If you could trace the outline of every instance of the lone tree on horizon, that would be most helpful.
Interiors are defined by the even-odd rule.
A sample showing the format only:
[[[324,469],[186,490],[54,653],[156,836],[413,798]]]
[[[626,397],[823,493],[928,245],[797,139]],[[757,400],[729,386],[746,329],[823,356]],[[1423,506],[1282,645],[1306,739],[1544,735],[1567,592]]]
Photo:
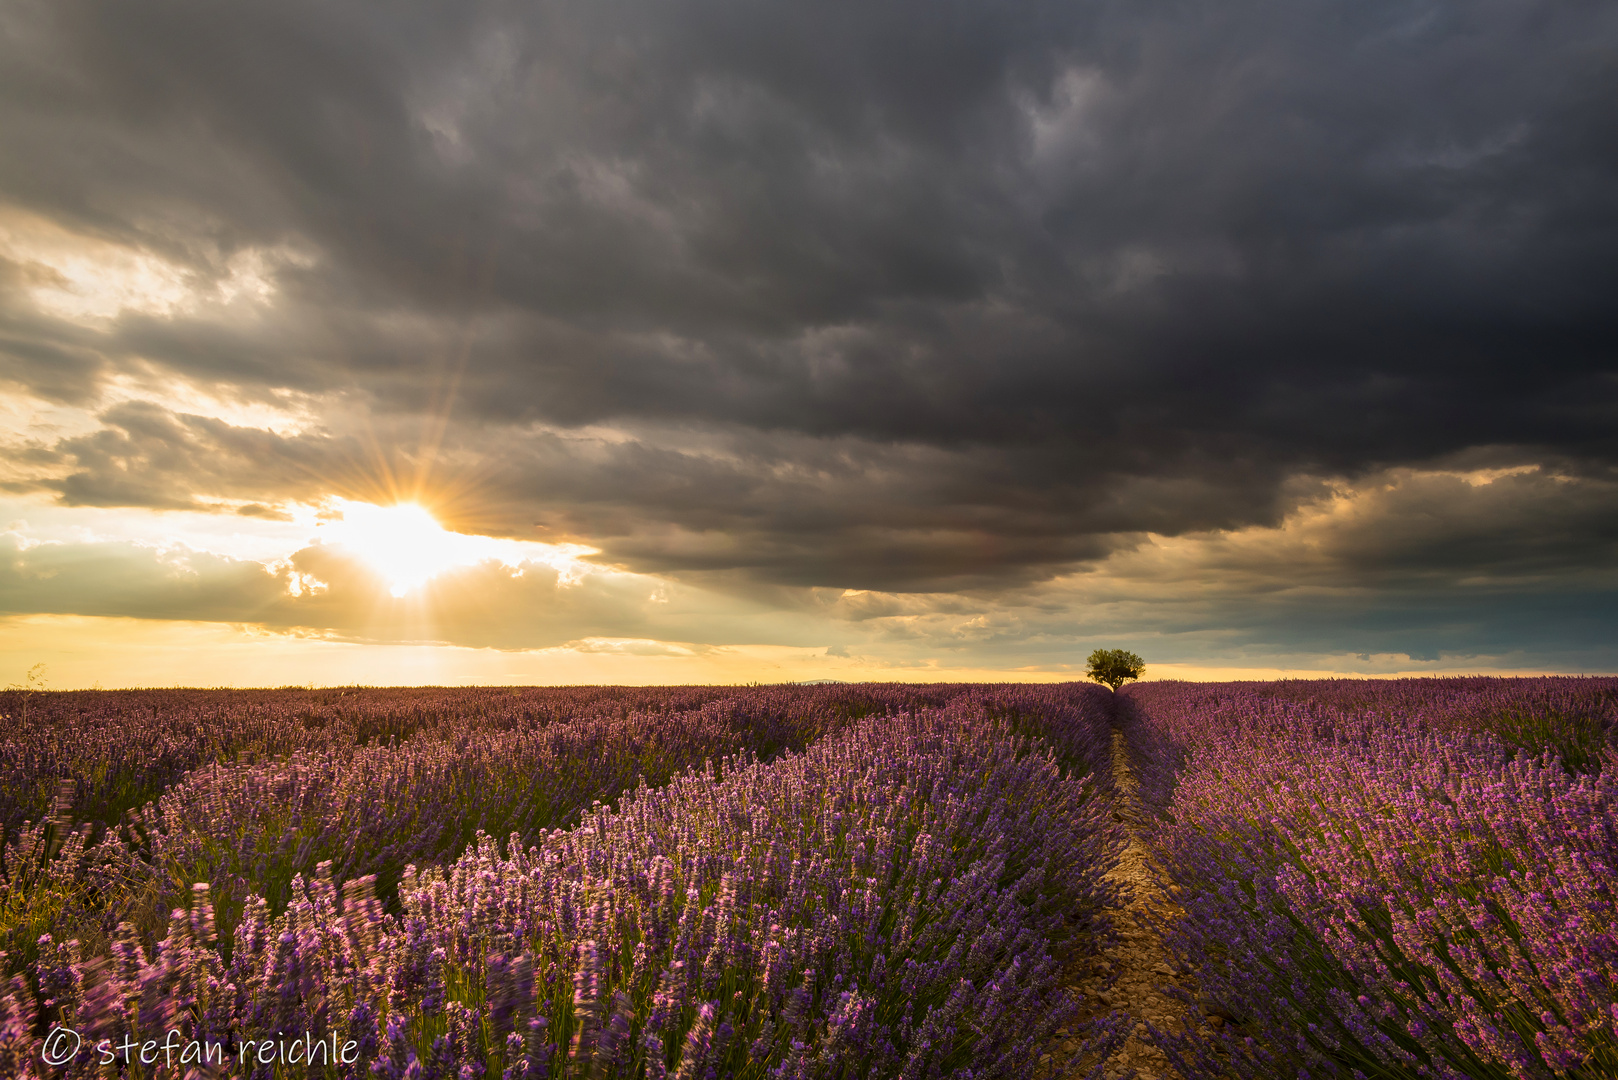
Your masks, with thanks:
[[[1088,676],[1093,680],[1106,685],[1115,693],[1125,681],[1140,678],[1146,665],[1138,655],[1121,649],[1096,649],[1088,659]]]

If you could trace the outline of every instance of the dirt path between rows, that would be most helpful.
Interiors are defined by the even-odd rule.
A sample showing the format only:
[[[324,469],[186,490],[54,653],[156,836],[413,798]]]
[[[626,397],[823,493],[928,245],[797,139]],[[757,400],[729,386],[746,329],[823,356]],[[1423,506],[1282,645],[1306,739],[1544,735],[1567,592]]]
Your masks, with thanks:
[[[1134,1033],[1105,1063],[1104,1075],[1110,1080],[1128,1075],[1131,1069],[1137,1070],[1137,1080],[1182,1080],[1162,1052],[1152,1045],[1143,1020],[1165,1031],[1182,1031],[1183,1006],[1162,993],[1158,987],[1172,982],[1188,986],[1190,981],[1176,978],[1160,938],[1143,923],[1145,914],[1180,915],[1180,909],[1163,893],[1150,870],[1150,850],[1132,829],[1129,845],[1108,878],[1124,887],[1125,904],[1111,913],[1119,938],[1118,946],[1103,953],[1078,980],[1077,987],[1095,1007],[1088,1015],[1105,1015],[1116,1008],[1135,1019]],[[1139,818],[1138,782],[1130,765],[1126,739],[1121,731],[1113,732],[1112,764],[1120,814],[1131,827]],[[1113,973],[1117,976],[1109,990],[1108,983]]]

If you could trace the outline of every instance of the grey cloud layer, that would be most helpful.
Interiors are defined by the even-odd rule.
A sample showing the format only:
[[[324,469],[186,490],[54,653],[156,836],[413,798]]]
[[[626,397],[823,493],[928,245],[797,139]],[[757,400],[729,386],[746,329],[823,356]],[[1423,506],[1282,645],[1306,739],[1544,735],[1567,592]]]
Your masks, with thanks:
[[[399,601],[364,560],[335,547],[314,545],[273,566],[186,550],[103,542],[31,543],[0,533],[0,615],[38,612],[240,622],[355,641],[439,641],[484,648],[646,649],[670,641],[687,650],[761,643],[827,650],[828,661],[1071,669],[1092,641],[1121,642],[1161,661],[1342,666],[1348,653],[1381,654],[1387,670],[1432,661],[1599,671],[1618,661],[1618,523],[1610,484],[1530,471],[1473,484],[1454,475],[1392,471],[1356,489],[1307,502],[1278,528],[1142,541],[1038,586],[978,588],[944,593],[851,592],[839,589],[757,589],[751,598],[638,575],[591,572],[574,581],[539,563],[514,570],[491,563],[450,571]]]
[[[1390,532],[1476,539],[1375,546],[1375,570],[1392,596],[1429,567],[1501,576],[1539,558],[1561,574],[1611,570],[1612,472],[1618,465],[1618,219],[1618,8],[1602,3],[992,3],[799,5],[711,0],[363,5],[343,2],[256,4],[16,2],[0,18],[0,200],[81,234],[150,251],[207,283],[226,279],[234,254],[262,249],[278,291],[264,311],[127,312],[90,330],[49,317],[27,303],[31,266],[0,264],[0,373],[52,400],[93,400],[98,379],[152,367],[247,396],[283,389],[364,402],[371,427],[329,423],[277,439],[136,404],[106,413],[103,432],[32,448],[42,486],[81,503],[178,506],[201,496],[273,501],[352,481],[370,461],[441,455],[478,484],[477,525],[511,535],[578,535],[635,569],[786,585],[908,590],[1015,588],[1125,549],[1144,531],[1173,535],[1274,523],[1320,490],[1310,478],[1367,477],[1397,465],[1534,465],[1580,481],[1508,508],[1479,488],[1386,509]],[[449,426],[423,443],[418,419],[443,409]],[[614,429],[612,440],[570,436],[580,424]]]

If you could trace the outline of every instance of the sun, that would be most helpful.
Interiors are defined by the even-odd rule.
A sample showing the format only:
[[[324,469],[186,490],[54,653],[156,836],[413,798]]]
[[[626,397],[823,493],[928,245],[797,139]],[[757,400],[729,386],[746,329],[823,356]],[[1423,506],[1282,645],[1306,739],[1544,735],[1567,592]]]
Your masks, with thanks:
[[[401,598],[438,576],[454,569],[492,563],[505,567],[514,576],[520,576],[526,566],[544,566],[556,571],[558,583],[572,584],[599,570],[583,560],[600,549],[574,543],[544,543],[447,531],[424,506],[410,501],[387,506],[336,498],[325,500],[320,516],[321,542],[342,549],[364,561],[384,579],[393,598]]]
[[[324,525],[324,540],[357,554],[386,580],[391,594],[398,599],[445,571],[477,561],[476,556],[467,550],[464,541],[472,538],[445,530],[426,508],[414,503],[401,503],[387,507],[342,500],[339,518]]]

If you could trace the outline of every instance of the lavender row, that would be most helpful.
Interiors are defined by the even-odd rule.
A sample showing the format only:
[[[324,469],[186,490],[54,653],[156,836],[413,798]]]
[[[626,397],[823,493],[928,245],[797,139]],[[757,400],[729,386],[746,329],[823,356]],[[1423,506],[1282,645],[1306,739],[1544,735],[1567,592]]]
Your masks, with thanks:
[[[1127,726],[1162,812],[1146,826],[1186,917],[1164,925],[1169,947],[1200,985],[1199,1012],[1216,1020],[1183,1036],[1159,1035],[1190,1076],[1498,1078],[1607,1077],[1618,1075],[1618,889],[1618,755],[1604,743],[1581,768],[1569,770],[1549,745],[1536,754],[1496,727],[1503,711],[1527,715],[1550,695],[1593,697],[1591,681],[1434,682],[1426,686],[1334,687],[1313,701],[1270,687],[1157,684],[1132,688],[1124,697]]]
[[[42,693],[0,692],[0,829],[13,832],[26,820],[41,821],[64,780],[73,780],[75,819],[117,822],[126,811],[149,802],[196,767],[248,758],[278,757],[297,751],[340,751],[366,745],[398,743],[419,736],[448,739],[491,732],[527,730],[551,724],[694,711],[726,700],[743,710],[820,716],[828,721],[944,704],[963,687],[861,685],[857,686],[775,687],[741,692],[735,687],[392,688],[100,691]]]
[[[1345,721],[1382,722],[1439,733],[1488,733],[1507,745],[1536,756],[1550,751],[1572,772],[1599,770],[1604,749],[1618,746],[1618,677],[1548,677],[1532,678],[1446,677],[1442,678],[1285,680],[1266,683],[1176,684],[1166,692],[1206,710],[1224,713],[1239,723],[1276,721],[1333,729]]]
[[[0,825],[13,830],[25,819],[39,820],[62,780],[74,780],[76,818],[116,822],[126,810],[149,802],[195,767],[247,757],[274,757],[300,750],[346,749],[357,745],[397,743],[424,731],[473,726],[497,730],[636,712],[691,709],[723,695],[721,687],[650,693],[630,688],[404,688],[354,688],[335,689],[89,691],[0,695]]]
[[[295,750],[284,757],[241,760],[197,768],[90,846],[90,829],[76,830],[61,853],[47,860],[49,843],[59,839],[63,821],[26,826],[8,838],[3,854],[5,907],[0,908],[0,947],[10,951],[12,968],[33,958],[33,942],[46,926],[78,937],[87,947],[102,947],[118,922],[128,919],[147,934],[162,934],[166,915],[199,881],[211,884],[226,943],[249,892],[267,898],[277,912],[287,903],[291,879],[333,859],[343,877],[380,873],[388,890],[406,862],[453,858],[480,828],[529,833],[573,820],[595,800],[613,798],[644,777],[658,783],[677,771],[747,746],[763,751],[804,742],[813,735],[818,718],[799,716],[796,723],[756,708],[742,716],[712,701],[700,710],[587,719],[512,730],[470,728],[452,739],[445,730],[396,745]]]
[[[638,783],[663,784],[678,771],[745,749],[764,756],[809,744],[829,721],[823,714],[776,709],[762,695],[741,708],[731,701],[710,702],[697,710],[596,718],[527,729],[478,731],[454,738],[416,739],[397,747],[296,753],[274,762],[210,767],[193,772],[135,818],[127,850],[130,869],[147,864],[159,870],[162,907],[181,901],[193,882],[208,881],[227,932],[249,891],[265,898],[276,912],[286,904],[291,879],[329,860],[340,879],[379,874],[387,896],[405,864],[452,860],[478,832],[525,835],[571,823],[596,802],[614,799]]]
[[[228,961],[214,944],[209,891],[174,918],[167,939],[151,954],[124,927],[108,964],[82,965],[70,946],[47,941],[36,969],[39,1002],[15,985],[4,1007],[0,1068],[36,1068],[26,1022],[72,1025],[93,1041],[158,1038],[172,1026],[189,1038],[232,1045],[279,1031],[335,1031],[357,1058],[314,1075],[407,1077],[1030,1076],[1058,1029],[1075,1024],[1079,1003],[1063,986],[1064,963],[1094,950],[1112,897],[1103,876],[1119,846],[1109,807],[1090,779],[1065,771],[1051,745],[1015,735],[1012,722],[965,702],[921,715],[866,719],[845,733],[768,763],[746,754],[628,794],[618,807],[595,806],[577,826],[499,845],[484,835],[450,866],[406,871],[399,916],[383,914],[364,877],[337,889],[326,866],[291,883],[292,901],[280,916],[253,897]],[[1124,1019],[1113,1016],[1091,1031],[1093,1057],[1124,1036]],[[92,1075],[89,1057],[51,1075]],[[127,1076],[170,1075],[134,1067]]]
[[[62,839],[64,822],[36,824],[13,833],[0,853],[0,948],[10,952],[9,975],[35,960],[35,941],[45,931],[78,938],[91,952],[105,949],[118,922],[129,920],[149,940],[164,933],[167,911],[184,903],[194,882],[209,883],[227,952],[246,897],[256,893],[278,914],[289,900],[291,880],[328,860],[340,879],[377,874],[380,895],[393,904],[399,872],[407,862],[434,863],[454,858],[477,832],[529,835],[572,823],[595,802],[613,800],[639,783],[661,784],[681,770],[745,749],[763,758],[808,744],[863,712],[884,712],[928,698],[970,702],[1020,727],[1039,726],[1079,775],[1104,758],[1105,692],[1093,687],[762,687],[701,703],[698,708],[635,713],[617,709],[542,726],[492,727],[485,716],[442,724],[400,745],[297,750],[286,756],[199,767],[96,843],[84,829],[73,833],[64,852],[50,859],[46,849]],[[688,705],[699,695],[689,691],[662,701]]]

